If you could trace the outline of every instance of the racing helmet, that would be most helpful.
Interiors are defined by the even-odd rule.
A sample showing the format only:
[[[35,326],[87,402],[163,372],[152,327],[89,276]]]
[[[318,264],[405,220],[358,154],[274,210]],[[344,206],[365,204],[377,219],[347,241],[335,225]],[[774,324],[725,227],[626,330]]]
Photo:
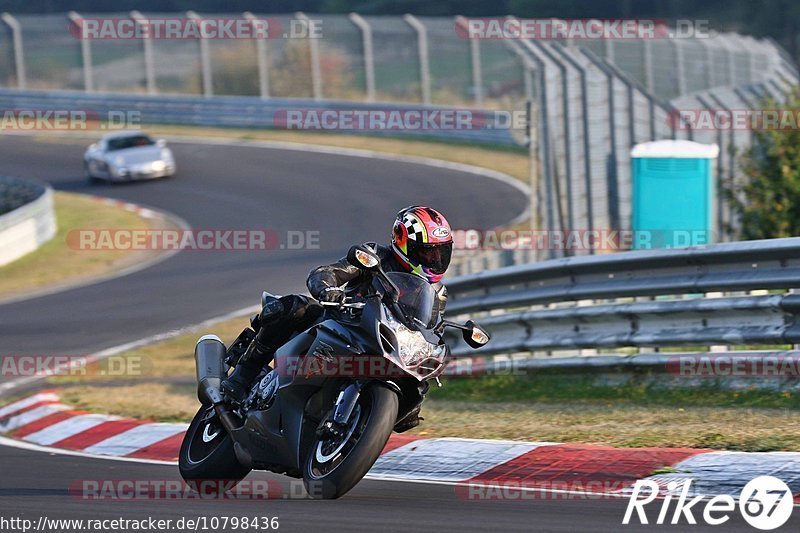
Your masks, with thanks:
[[[431,283],[439,282],[449,266],[452,254],[453,240],[450,225],[441,213],[429,207],[419,206],[411,206],[401,210],[397,215],[393,225],[392,238],[392,249],[397,260],[410,272],[426,279]]]

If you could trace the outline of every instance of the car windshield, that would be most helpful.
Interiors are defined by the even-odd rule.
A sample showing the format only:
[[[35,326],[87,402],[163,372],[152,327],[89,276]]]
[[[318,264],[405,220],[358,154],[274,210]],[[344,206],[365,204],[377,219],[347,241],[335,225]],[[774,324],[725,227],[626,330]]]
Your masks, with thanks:
[[[415,275],[405,273],[389,272],[386,276],[399,288],[398,306],[405,316],[399,318],[408,326],[428,328],[433,327],[438,317],[436,311],[436,292],[427,281]]]
[[[148,135],[130,135],[132,136],[121,137],[109,139],[107,142],[107,151],[114,151],[137,147],[150,146],[156,144]]]

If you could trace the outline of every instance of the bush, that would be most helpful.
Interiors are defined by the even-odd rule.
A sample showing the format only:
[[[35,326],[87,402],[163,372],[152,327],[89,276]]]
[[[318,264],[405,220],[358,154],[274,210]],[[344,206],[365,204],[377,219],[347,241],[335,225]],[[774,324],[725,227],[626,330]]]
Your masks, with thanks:
[[[787,237],[800,235],[800,127],[796,126],[788,129],[754,130],[752,146],[741,156],[741,165],[745,175],[745,182],[728,191],[728,197],[735,213],[739,216],[741,227],[741,237],[746,240]],[[796,117],[800,108],[800,92],[796,91],[785,105],[770,100],[762,102],[761,109],[781,109],[794,111]]]

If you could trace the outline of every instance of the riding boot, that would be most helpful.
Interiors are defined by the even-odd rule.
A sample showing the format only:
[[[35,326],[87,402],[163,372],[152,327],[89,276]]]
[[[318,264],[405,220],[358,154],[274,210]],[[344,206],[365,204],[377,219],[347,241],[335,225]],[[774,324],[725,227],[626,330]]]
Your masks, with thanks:
[[[261,312],[260,321],[261,326],[247,350],[241,357],[234,370],[221,384],[221,391],[227,400],[239,403],[244,401],[251,385],[262,369],[272,361],[281,336],[280,318],[285,309],[279,300],[273,298],[266,302]]]

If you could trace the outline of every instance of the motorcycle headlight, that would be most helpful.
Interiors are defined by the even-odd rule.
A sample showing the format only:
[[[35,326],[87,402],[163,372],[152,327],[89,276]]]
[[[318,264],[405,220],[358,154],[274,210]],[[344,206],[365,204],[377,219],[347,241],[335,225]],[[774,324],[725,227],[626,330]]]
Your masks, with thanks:
[[[444,350],[444,346],[432,344],[426,340],[422,333],[411,330],[404,325],[397,321],[389,317],[388,321],[396,336],[400,353],[400,357],[404,364],[411,366],[416,365],[428,358],[437,358],[441,356]]]

